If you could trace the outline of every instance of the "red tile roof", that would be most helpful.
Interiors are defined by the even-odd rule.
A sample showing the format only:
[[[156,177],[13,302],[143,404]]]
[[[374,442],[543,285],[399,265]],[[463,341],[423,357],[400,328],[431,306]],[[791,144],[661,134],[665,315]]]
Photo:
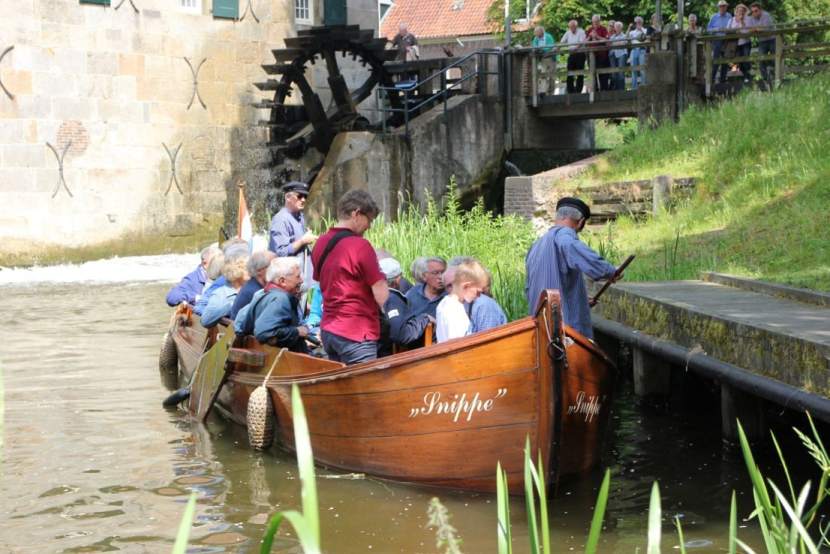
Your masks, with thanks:
[[[380,35],[391,39],[397,34],[400,22],[406,22],[409,31],[418,38],[459,37],[492,34],[494,30],[492,24],[487,21],[487,12],[494,0],[396,0],[381,23]]]

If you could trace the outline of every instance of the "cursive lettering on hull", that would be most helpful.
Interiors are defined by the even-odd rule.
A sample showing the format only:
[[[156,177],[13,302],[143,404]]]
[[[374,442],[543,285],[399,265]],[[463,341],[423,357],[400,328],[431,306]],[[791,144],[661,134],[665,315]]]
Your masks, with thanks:
[[[444,399],[439,391],[432,391],[425,394],[421,406],[410,408],[409,417],[445,414],[451,416],[454,423],[462,419],[470,423],[474,414],[481,412],[489,412],[493,409],[496,399],[502,398],[507,395],[507,388],[500,388],[493,397],[483,398],[480,392],[476,392],[468,397],[468,393],[453,394],[451,398]]]
[[[584,417],[585,422],[589,423],[596,417],[598,417],[602,408],[602,403],[597,395],[588,395],[583,391],[579,391],[576,396],[574,403],[568,405],[567,412],[568,415],[580,415]]]

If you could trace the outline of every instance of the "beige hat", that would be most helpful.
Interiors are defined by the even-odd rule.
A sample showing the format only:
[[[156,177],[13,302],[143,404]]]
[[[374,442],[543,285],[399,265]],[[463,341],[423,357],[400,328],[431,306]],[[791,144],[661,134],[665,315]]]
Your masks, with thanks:
[[[729,3],[725,0],[719,0],[718,4],[718,7],[723,6],[729,6]]]

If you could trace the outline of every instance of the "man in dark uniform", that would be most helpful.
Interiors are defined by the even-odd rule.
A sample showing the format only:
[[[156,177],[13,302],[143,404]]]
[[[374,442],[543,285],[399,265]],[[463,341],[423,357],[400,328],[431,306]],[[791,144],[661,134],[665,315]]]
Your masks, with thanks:
[[[399,289],[402,278],[402,270],[399,262],[393,258],[387,256],[379,261],[380,268],[386,277],[389,288],[389,297],[384,305],[383,310],[386,316],[386,326],[382,320],[381,337],[378,347],[378,357],[392,355],[393,345],[408,347],[417,345],[421,339],[428,324],[435,320],[426,313],[410,315],[409,305],[406,297]]]
[[[311,232],[307,230],[303,213],[309,191],[308,184],[297,181],[291,181],[282,187],[285,196],[284,207],[272,218],[270,230],[269,250],[281,257],[288,256],[299,256],[303,254],[308,254],[309,247],[317,237]]]

